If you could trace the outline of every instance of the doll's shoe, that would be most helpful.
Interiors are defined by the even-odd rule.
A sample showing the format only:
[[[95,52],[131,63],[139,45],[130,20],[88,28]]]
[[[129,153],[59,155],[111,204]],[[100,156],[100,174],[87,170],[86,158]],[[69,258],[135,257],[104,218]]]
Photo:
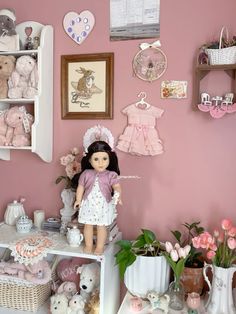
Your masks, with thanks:
[[[212,107],[210,111],[210,115],[214,118],[220,118],[224,116],[226,112],[221,106],[215,106],[213,107]]]
[[[198,104],[198,106],[199,110],[205,112],[209,112],[211,108],[211,106],[210,105]]]

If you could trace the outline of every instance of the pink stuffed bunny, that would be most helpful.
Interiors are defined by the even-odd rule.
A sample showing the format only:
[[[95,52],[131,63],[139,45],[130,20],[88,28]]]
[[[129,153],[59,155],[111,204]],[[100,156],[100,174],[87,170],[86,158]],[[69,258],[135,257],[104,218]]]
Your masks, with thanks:
[[[38,90],[38,75],[37,64],[35,60],[35,59],[28,55],[23,55],[17,59],[15,69],[12,73],[8,81],[9,90],[8,91],[8,97],[12,99],[22,98],[32,98],[37,94]]]
[[[26,266],[25,279],[36,284],[44,284],[48,283],[51,279],[52,272],[48,262],[45,260],[41,260],[36,263],[32,265],[28,265]]]
[[[12,107],[6,112],[5,117],[5,121],[7,125],[6,140],[5,146],[6,145],[11,145],[16,147],[25,146],[29,146],[31,142],[31,127],[34,121],[34,117],[30,114],[26,112],[26,110],[24,106],[18,107],[20,106],[15,106],[13,107]]]

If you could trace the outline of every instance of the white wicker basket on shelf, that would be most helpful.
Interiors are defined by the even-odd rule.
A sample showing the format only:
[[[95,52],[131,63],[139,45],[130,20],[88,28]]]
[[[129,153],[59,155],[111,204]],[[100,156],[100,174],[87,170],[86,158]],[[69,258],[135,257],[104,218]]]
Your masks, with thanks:
[[[36,312],[42,304],[44,304],[51,294],[51,281],[46,284],[40,285],[27,285],[20,283],[0,281],[0,306],[10,308],[26,311]]]
[[[58,260],[56,257],[51,264],[52,276],[51,274],[52,279],[48,283],[44,284],[37,284],[30,282],[26,280],[15,277],[10,277],[6,275],[0,275],[0,307],[4,307],[24,311],[37,312],[38,310],[45,302],[50,296],[52,291],[52,282],[57,279],[56,272],[56,265]]]
[[[228,41],[229,38],[228,31],[227,27],[223,26],[221,30],[219,44],[219,49],[206,49],[206,53],[208,54],[209,59],[209,63],[212,65],[232,64],[235,64],[236,62],[236,46],[229,47],[225,48],[222,48],[223,33],[225,32],[226,34],[226,40]]]

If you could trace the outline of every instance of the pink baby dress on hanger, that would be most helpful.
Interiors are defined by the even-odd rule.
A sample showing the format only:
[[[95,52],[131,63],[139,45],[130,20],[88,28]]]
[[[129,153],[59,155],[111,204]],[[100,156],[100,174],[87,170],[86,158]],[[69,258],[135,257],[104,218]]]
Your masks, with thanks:
[[[162,142],[159,137],[157,129],[155,127],[157,117],[158,119],[163,114],[164,110],[158,108],[151,105],[145,106],[139,106],[137,102],[128,106],[121,111],[128,116],[128,124],[125,129],[123,134],[119,136],[117,147],[120,150],[131,154],[138,155],[148,155],[152,156],[157,155],[163,153],[163,147]]]

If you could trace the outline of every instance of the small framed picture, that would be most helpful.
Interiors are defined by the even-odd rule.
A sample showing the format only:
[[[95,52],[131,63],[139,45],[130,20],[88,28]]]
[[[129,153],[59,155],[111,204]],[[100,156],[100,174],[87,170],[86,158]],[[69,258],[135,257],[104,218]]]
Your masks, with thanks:
[[[187,98],[187,81],[182,81],[166,80],[161,82],[161,98],[174,98],[176,99]]]
[[[62,119],[113,119],[113,88],[114,66],[114,53],[100,53],[98,54],[64,55],[61,56],[61,93]]]

